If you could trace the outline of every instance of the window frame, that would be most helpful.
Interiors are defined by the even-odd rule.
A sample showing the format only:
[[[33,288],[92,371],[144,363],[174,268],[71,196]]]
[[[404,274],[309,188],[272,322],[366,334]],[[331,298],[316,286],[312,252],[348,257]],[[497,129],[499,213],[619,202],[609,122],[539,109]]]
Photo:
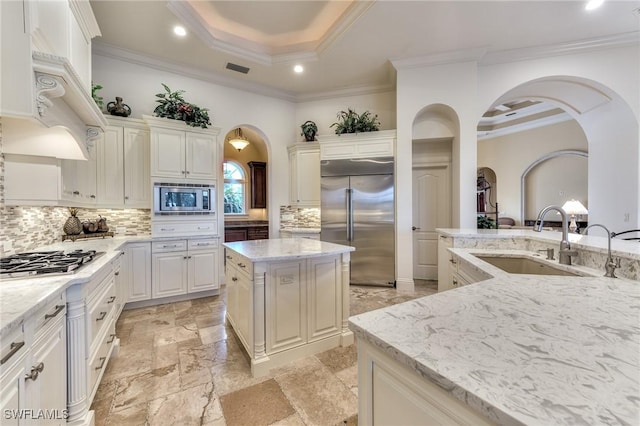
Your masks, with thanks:
[[[223,160],[223,211],[225,216],[234,217],[248,216],[248,190],[247,182],[248,176],[247,171],[241,163],[232,159]],[[224,195],[226,191],[227,184],[237,184],[241,185],[242,199],[242,207],[243,211],[240,213],[226,212],[225,209],[226,204],[224,201]],[[229,164],[233,166],[242,173],[242,179],[233,179],[224,177],[224,170],[227,164]]]

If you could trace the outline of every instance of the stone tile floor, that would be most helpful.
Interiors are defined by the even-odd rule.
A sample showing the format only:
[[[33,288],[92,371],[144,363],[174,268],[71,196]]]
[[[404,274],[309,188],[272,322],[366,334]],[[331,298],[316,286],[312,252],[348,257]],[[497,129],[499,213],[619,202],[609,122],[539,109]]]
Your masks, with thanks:
[[[272,370],[267,377],[251,378],[249,359],[233,331],[225,322],[225,295],[223,287],[220,295],[211,297],[124,311],[118,321],[116,331],[121,343],[119,355],[110,360],[92,405],[97,426],[108,425],[327,425],[357,425],[357,374],[355,345],[333,349]],[[435,293],[437,289],[436,281],[419,281],[413,294],[405,294],[389,288],[358,286],[351,286],[350,313],[354,315]]]

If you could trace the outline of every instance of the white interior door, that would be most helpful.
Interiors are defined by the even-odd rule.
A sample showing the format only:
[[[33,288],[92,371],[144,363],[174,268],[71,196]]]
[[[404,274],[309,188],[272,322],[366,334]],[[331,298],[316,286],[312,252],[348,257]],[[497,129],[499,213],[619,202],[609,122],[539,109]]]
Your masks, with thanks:
[[[426,166],[413,169],[413,227],[414,279],[420,279],[437,280],[437,260],[438,244],[436,228],[446,228],[451,226],[450,166],[446,165],[441,166]]]

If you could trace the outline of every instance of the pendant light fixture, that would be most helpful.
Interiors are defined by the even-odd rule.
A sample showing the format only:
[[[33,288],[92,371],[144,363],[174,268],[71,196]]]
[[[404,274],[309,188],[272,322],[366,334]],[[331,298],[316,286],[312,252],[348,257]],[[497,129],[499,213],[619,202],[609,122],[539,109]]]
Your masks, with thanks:
[[[229,142],[232,146],[240,152],[244,148],[249,145],[249,142],[243,135],[241,128],[237,128],[236,130],[235,128],[235,136],[230,139]]]

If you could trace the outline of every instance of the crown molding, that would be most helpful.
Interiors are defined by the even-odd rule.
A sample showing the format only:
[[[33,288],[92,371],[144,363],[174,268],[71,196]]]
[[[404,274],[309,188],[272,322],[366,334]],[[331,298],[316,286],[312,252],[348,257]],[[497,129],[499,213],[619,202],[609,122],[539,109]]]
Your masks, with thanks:
[[[296,102],[305,102],[339,98],[343,97],[365,95],[392,92],[396,90],[395,84],[388,83],[390,84],[376,85],[368,85],[347,87],[329,91],[301,93],[296,96]]]
[[[469,49],[465,49],[450,51],[415,57],[407,58],[399,58],[390,60],[396,70],[405,69],[410,69],[422,67],[454,63],[469,62],[479,62],[486,53],[488,48],[471,48]]]
[[[185,23],[209,48],[233,55],[246,60],[269,66],[274,64],[285,63],[317,61],[320,54],[334,45],[344,33],[348,31],[355,22],[372,6],[375,1],[355,1],[348,8],[334,23],[321,38],[313,42],[299,43],[282,48],[280,53],[275,49],[270,48],[257,42],[245,39],[236,35],[215,29],[209,26],[191,5],[188,1],[180,0],[170,0],[167,4],[168,9]]]
[[[565,43],[551,45],[526,48],[513,49],[491,52],[488,53],[482,58],[481,65],[489,65],[537,59],[553,56],[557,56],[582,53],[604,49],[627,46],[640,46],[640,31],[633,31],[614,35],[581,40]]]
[[[171,62],[130,50],[118,47],[101,42],[94,42],[92,45],[92,54],[119,60],[134,64],[143,66],[162,71],[168,72],[203,81],[266,96],[282,99],[287,101],[296,102],[297,98],[294,93],[282,90],[275,89],[271,87],[257,83],[242,81],[229,77],[220,75],[219,73],[194,67],[189,67],[182,64]]]
[[[477,141],[486,140],[498,137],[521,132],[551,125],[571,120],[574,118],[569,114],[565,112],[563,113],[550,116],[535,120],[533,120],[523,123],[488,131],[478,131]]]

